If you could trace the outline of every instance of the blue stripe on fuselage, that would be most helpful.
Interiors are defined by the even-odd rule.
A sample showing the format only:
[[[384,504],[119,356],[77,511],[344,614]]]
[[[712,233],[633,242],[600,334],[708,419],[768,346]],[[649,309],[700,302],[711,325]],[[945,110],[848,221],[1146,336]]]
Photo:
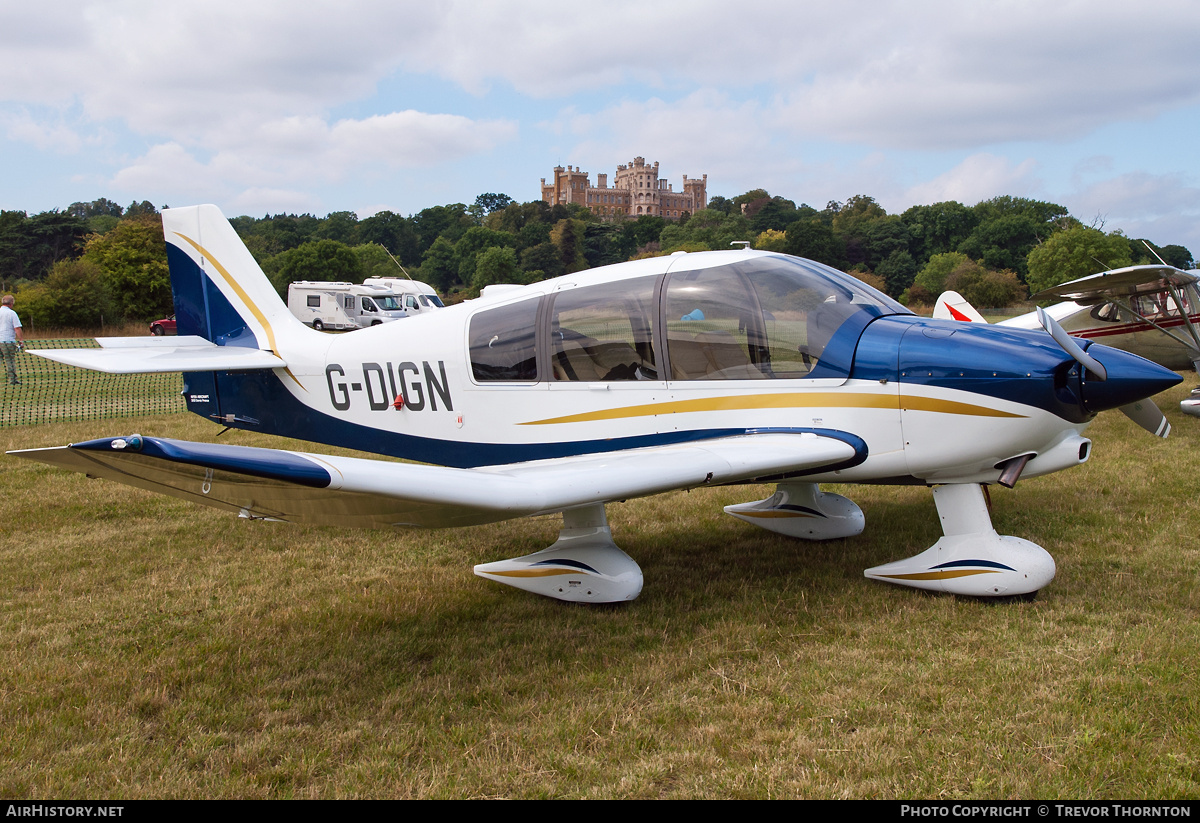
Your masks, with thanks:
[[[865,441],[856,435],[832,429],[819,428],[729,428],[666,432],[618,438],[544,443],[493,443],[435,439],[384,430],[346,421],[307,406],[288,391],[274,372],[262,370],[249,372],[215,372],[223,412],[257,420],[257,425],[233,421],[229,426],[462,469],[682,443],[696,442],[722,437],[771,432],[813,433],[845,442],[855,450],[855,456],[844,463],[826,469],[842,469],[862,463],[869,453]],[[205,382],[212,379],[214,372],[184,374],[186,395],[191,380]]]

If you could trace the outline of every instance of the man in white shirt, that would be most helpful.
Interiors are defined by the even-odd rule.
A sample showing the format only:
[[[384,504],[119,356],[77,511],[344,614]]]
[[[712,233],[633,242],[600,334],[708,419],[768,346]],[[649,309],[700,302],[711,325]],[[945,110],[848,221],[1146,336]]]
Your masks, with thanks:
[[[23,348],[23,336],[22,325],[17,314],[13,308],[15,301],[14,295],[9,294],[0,299],[0,356],[3,360],[7,371],[8,380],[11,385],[20,385],[15,368],[15,361],[16,353]]]

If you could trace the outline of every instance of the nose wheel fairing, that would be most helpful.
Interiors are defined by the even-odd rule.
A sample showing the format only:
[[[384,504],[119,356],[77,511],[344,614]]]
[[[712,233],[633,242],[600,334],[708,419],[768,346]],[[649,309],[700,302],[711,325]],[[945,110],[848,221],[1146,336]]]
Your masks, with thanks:
[[[1008,596],[1034,593],[1053,580],[1056,570],[1053,558],[1040,546],[1021,538],[1000,535],[993,529],[981,486],[974,484],[957,484],[934,487],[933,494],[945,535],[932,547],[913,557],[868,569],[863,573],[867,578],[917,588],[969,596]]]

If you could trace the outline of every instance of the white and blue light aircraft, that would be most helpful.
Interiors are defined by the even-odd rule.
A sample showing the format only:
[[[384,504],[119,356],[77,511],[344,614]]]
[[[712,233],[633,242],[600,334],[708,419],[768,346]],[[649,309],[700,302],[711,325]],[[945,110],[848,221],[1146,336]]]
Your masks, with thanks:
[[[642,570],[614,542],[604,513],[607,502],[714,484],[777,483],[771,497],[725,508],[734,517],[774,532],[812,540],[852,537],[864,529],[863,511],[846,497],[821,491],[822,482],[931,485],[945,536],[917,556],[865,570],[869,579],[973,596],[1032,594],[1054,578],[1055,562],[1041,546],[994,531],[981,484],[1006,484],[1075,466],[1089,459],[1092,443],[1082,434],[1097,412],[1133,404],[1181,381],[1177,375],[1134,355],[1087,342],[1066,350],[1043,332],[923,319],[861,282],[816,262],[749,250],[682,254],[630,262],[500,291],[438,312],[343,335],[315,332],[292,316],[216,206],[164,210],[163,219],[180,337],[100,339],[103,349],[37,352],[56,360],[108,372],[183,372],[188,410],[227,426],[363,450],[421,464],[129,436],[13,454],[261,519],[361,527],[455,527],[561,512],[560,539],[543,552],[475,567],[479,576],[566,601],[610,602],[634,599],[642,588]]]

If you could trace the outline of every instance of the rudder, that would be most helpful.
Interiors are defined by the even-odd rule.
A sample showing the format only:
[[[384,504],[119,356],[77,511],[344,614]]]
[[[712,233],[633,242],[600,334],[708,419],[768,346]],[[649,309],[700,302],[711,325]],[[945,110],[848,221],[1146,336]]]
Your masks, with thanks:
[[[218,345],[256,348],[279,353],[276,335],[302,325],[291,314],[231,225],[215,205],[203,205],[163,210],[162,217],[179,335],[197,335]]]

